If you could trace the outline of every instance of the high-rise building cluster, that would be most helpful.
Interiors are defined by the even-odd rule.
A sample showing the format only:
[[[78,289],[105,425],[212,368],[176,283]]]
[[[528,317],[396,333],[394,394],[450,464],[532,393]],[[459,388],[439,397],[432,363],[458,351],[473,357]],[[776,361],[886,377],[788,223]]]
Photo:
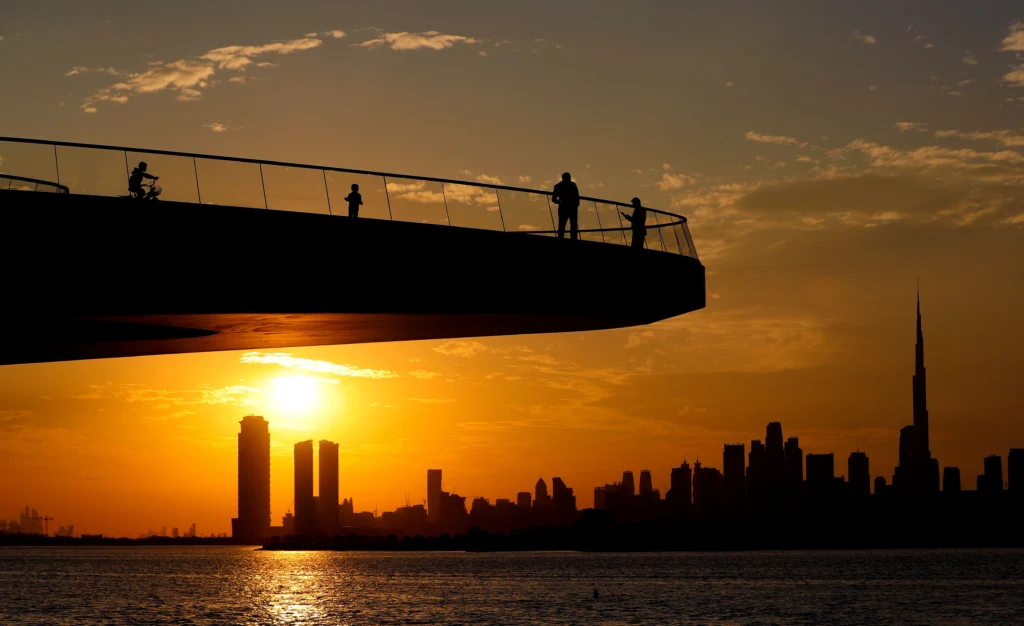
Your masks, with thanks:
[[[900,430],[899,461],[889,484],[882,475],[872,480],[868,455],[860,451],[849,454],[844,475],[832,453],[805,453],[797,437],[784,438],[781,422],[768,422],[764,439],[752,440],[748,451],[743,443],[724,444],[721,470],[693,461],[671,469],[669,490],[664,494],[655,488],[651,470],[641,469],[638,483],[632,470],[623,471],[622,480],[594,488],[594,509],[620,522],[678,521],[690,518],[710,520],[780,520],[792,515],[810,515],[848,507],[863,514],[869,501],[885,504],[936,500],[940,493],[939,463],[931,454],[921,311],[918,297],[915,371],[912,379],[913,423]],[[319,441],[319,490],[314,496],[314,445],[312,440],[294,444],[294,514],[285,514],[281,526],[270,527],[270,442],[267,422],[260,416],[243,418],[238,439],[238,517],[231,521],[234,537],[256,540],[285,535],[333,535],[342,532],[416,534],[460,533],[472,528],[504,533],[536,527],[570,525],[581,519],[574,493],[559,476],[552,478],[550,492],[544,478],[538,479],[533,492],[521,491],[513,498],[473,498],[467,506],[467,498],[444,490],[441,469],[427,469],[426,502],[383,513],[355,512],[352,498],[340,499],[338,443]],[[1008,483],[1004,483],[1002,458],[994,454],[984,459],[984,473],[978,476],[973,495],[968,495],[957,467],[944,467],[941,476],[942,496],[1000,499],[1006,485],[1014,502],[1024,503],[1024,449],[1011,449],[1007,458]],[[26,509],[21,525],[34,522]],[[964,509],[962,499],[955,506]]]

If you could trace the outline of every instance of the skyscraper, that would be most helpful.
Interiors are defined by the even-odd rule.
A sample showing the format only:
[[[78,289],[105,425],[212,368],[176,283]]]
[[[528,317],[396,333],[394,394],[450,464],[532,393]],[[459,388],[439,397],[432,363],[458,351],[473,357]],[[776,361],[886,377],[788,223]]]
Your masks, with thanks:
[[[250,415],[243,418],[240,423],[241,429],[238,435],[238,517],[232,521],[232,536],[240,538],[255,540],[264,539],[270,537],[270,439],[268,422],[261,416]]]
[[[441,514],[442,474],[442,469],[427,469],[428,520],[432,523],[439,523]]]
[[[322,439],[319,443],[319,501],[317,514],[319,518],[319,531],[324,534],[332,535],[339,531],[339,444],[328,441]]]
[[[915,372],[913,376],[913,420],[915,440],[914,457],[921,460],[931,459],[929,435],[929,417],[927,405],[926,369],[924,363],[924,354],[922,320],[920,304],[920,296],[918,292],[917,302],[915,362]]]
[[[684,461],[680,466],[671,470],[670,479],[670,489],[665,498],[670,501],[674,507],[685,507],[691,504],[692,486],[692,471],[690,465]]]
[[[920,298],[919,292],[917,298],[916,322],[915,370],[912,379],[913,405],[913,424],[901,429],[899,449],[899,466],[894,475],[893,487],[903,493],[920,494],[936,493],[939,489],[939,469],[937,460],[932,459],[930,450],[929,417],[927,406],[927,391]]]
[[[800,486],[803,480],[803,452],[799,445],[799,441],[798,437],[790,437],[786,442],[784,448],[786,467],[786,482],[792,487],[793,485]]]
[[[724,491],[725,504],[730,513],[738,513],[743,511],[746,498],[745,463],[746,459],[744,443],[738,444],[725,444],[723,453]]]
[[[518,492],[517,497],[516,504],[518,508],[528,510],[531,508],[531,496],[530,492]]]
[[[850,491],[851,495],[858,498],[866,498],[870,495],[871,483],[870,479],[869,460],[866,453],[858,451],[850,454],[848,461],[848,476]]]
[[[812,496],[822,497],[830,495],[832,490],[835,475],[834,470],[834,457],[832,453],[826,454],[806,454],[806,460],[807,470],[806,472],[808,489]]]
[[[651,496],[653,489],[652,479],[650,470],[641,470],[639,489],[639,493],[644,496]]]
[[[295,530],[297,535],[308,535],[315,533],[317,522],[313,494],[313,444],[312,439],[294,444],[294,492]]]
[[[984,491],[992,493],[1002,492],[1003,488],[1002,460],[1000,456],[996,455],[989,455],[984,460]]]
[[[633,496],[636,494],[636,490],[634,480],[634,476],[632,471],[623,471],[622,488],[627,496]]]
[[[551,499],[548,493],[547,486],[543,478],[539,478],[535,486],[535,493],[534,508],[549,508],[551,505]]]
[[[576,499],[571,488],[567,487],[560,477],[554,477],[552,484],[552,498],[556,522],[567,523],[573,521],[576,511]]]

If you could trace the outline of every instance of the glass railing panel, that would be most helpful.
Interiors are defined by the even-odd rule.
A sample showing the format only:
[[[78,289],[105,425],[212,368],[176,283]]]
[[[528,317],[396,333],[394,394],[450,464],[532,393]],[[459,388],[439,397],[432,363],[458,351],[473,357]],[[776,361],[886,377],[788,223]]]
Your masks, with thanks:
[[[658,234],[665,251],[675,254],[681,254],[680,248],[676,240],[675,235],[670,224],[678,219],[671,216],[652,213],[658,228]]]
[[[578,210],[579,227],[580,231],[597,229],[601,228],[601,223],[597,213],[596,205],[593,201],[583,200]],[[584,240],[599,242],[603,242],[604,238],[601,232],[580,232],[580,238]],[[568,232],[569,227],[567,224],[566,228]]]
[[[548,197],[542,194],[505,190],[498,190],[497,192],[507,232],[521,232],[554,231],[556,226],[552,212],[549,206]],[[545,233],[550,237],[554,233]]]
[[[27,144],[11,142],[0,142],[0,173],[58,183],[58,178],[53,145]],[[4,188],[30,190],[35,190],[35,184],[17,181],[4,180]],[[39,191],[56,192],[55,187],[40,185]]]
[[[630,235],[628,231],[630,224],[627,220],[623,219],[619,213],[620,210],[629,210],[621,209],[616,205],[601,203],[597,203],[597,213],[603,228],[607,229],[612,228],[620,230],[604,232],[604,242],[622,245],[629,245]]]
[[[679,243],[681,247],[681,253],[685,256],[692,256],[688,247],[688,243],[686,239],[684,230],[685,226],[685,223],[673,225],[672,229],[673,239]]]
[[[57,151],[61,183],[69,188],[69,193],[112,197],[121,195],[128,196],[128,175],[125,170],[125,154],[121,151],[58,146]]]
[[[127,172],[122,172],[126,178],[122,190],[118,195],[128,195],[127,187],[127,176],[142,162],[147,163],[147,173],[160,178],[156,184],[161,189],[160,200],[180,202],[198,203],[200,194],[197,188],[196,173],[197,166],[202,167],[190,157],[161,155],[134,152],[122,153],[122,171],[126,168],[123,160],[127,159]],[[204,192],[202,199],[204,203],[224,204],[209,201]],[[210,172],[211,192],[214,187],[213,171]],[[147,184],[152,183],[147,178],[142,181]]]
[[[353,191],[353,185],[357,185],[362,202],[358,210],[358,218],[380,219],[387,220],[391,219],[388,206],[388,199],[385,192],[384,179],[380,176],[353,174],[327,170],[326,177],[330,200],[331,211],[333,215],[349,216],[349,203],[345,200]]]
[[[268,209],[329,215],[327,188],[323,170],[269,165],[262,165],[262,171]]]
[[[266,204],[263,192],[259,164],[196,158],[199,194],[203,204],[257,208],[265,208]],[[161,176],[161,182],[165,181]]]
[[[397,221],[447,225],[448,221],[444,195],[440,183],[405,178],[387,177],[387,188],[393,219]]]
[[[442,188],[452,226],[501,231],[505,227],[502,222],[503,206],[499,207],[499,203],[495,189],[470,185],[449,184],[445,183]]]
[[[694,245],[688,225],[688,223],[684,223],[682,226],[682,230],[686,243],[688,250],[688,256],[689,256],[695,259],[699,259],[697,252]]]

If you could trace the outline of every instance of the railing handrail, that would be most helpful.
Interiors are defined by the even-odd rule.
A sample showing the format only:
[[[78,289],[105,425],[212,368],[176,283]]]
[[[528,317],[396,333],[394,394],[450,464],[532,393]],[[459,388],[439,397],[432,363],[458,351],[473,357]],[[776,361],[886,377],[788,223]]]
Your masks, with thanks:
[[[351,174],[397,178],[453,185],[460,185],[541,195],[550,197],[554,193],[547,191],[481,182],[366,170],[258,159],[175,151],[95,144],[0,136],[0,142],[21,143],[63,147],[106,150],[223,161],[347,173]],[[586,196],[580,196],[580,201],[588,201],[627,208],[632,208],[631,204],[617,201]],[[646,211],[673,217],[686,224],[687,218],[683,215],[645,206]]]
[[[70,194],[70,190],[67,186],[51,181],[20,176],[0,172],[0,178],[8,179],[33,183],[37,185],[41,184],[54,187],[66,194]]]

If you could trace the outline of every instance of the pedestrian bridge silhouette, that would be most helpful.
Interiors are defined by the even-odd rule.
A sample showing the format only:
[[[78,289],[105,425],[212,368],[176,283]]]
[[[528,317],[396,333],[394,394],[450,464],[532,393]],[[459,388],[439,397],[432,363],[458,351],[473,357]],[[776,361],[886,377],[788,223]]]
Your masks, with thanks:
[[[227,350],[260,350],[305,346],[596,330],[648,324],[705,307],[705,269],[699,260],[684,216],[648,207],[646,249],[630,249],[630,230],[618,212],[633,210],[627,203],[588,197],[580,199],[580,240],[557,239],[550,192],[494,184],[222,156],[5,137],[0,137],[0,218],[5,241],[0,256],[5,272],[1,364],[9,364]],[[127,198],[127,173],[143,160],[164,190],[158,201]],[[359,184],[364,203],[357,218],[349,218],[344,200],[352,184]]]

